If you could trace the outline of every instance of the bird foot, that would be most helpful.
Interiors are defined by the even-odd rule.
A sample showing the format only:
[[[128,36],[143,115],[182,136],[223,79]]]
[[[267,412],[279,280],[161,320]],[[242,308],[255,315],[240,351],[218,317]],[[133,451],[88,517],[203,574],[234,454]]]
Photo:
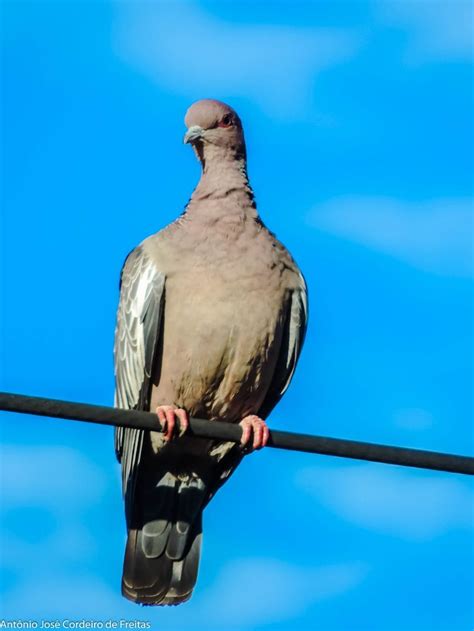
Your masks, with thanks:
[[[252,434],[253,434],[253,444],[247,448],[250,449],[260,449],[267,444],[269,437],[269,430],[266,422],[256,415],[249,415],[242,420],[239,424],[242,428],[241,445],[246,447],[249,442]]]
[[[175,407],[170,405],[161,405],[156,408],[156,412],[163,434],[165,440],[168,441],[172,439],[174,435],[176,424],[176,417],[179,421],[179,436],[182,436],[187,430],[189,426],[189,422],[187,413],[184,409]]]

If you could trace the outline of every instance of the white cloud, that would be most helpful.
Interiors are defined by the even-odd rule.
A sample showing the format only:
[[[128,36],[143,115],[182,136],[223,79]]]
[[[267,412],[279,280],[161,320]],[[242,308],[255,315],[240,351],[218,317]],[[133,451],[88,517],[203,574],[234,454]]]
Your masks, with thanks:
[[[33,446],[21,447],[9,445],[2,445],[1,450],[0,479],[0,489],[2,501],[2,508],[25,505],[32,506],[41,506],[56,511],[75,511],[99,501],[105,492],[106,482],[105,473],[79,451],[72,448],[59,446]]]
[[[442,199],[420,202],[409,202],[388,198],[343,197],[330,200],[312,211],[308,217],[308,222],[318,229],[359,243],[396,257],[412,265],[433,273],[461,276],[470,276],[473,272],[473,205],[470,199]]]
[[[96,529],[92,528],[86,518],[88,511],[102,500],[107,489],[107,478],[104,472],[85,455],[73,448],[47,445],[28,446],[2,445],[0,467],[0,511],[2,519],[0,554],[2,566],[13,575],[11,586],[6,580],[2,596],[4,616],[37,619],[56,617],[96,617],[106,612],[113,617],[121,600],[118,588],[116,595],[94,576],[85,575],[84,567],[94,560],[99,548]],[[36,534],[35,520],[46,517],[47,528],[41,527]],[[64,570],[69,565],[74,568],[73,574]],[[28,527],[30,534],[24,535]]]
[[[205,97],[227,98],[241,97],[254,101],[267,113],[282,118],[304,115],[312,104],[314,81],[319,72],[345,60],[353,55],[359,44],[356,34],[344,29],[232,24],[215,17],[201,9],[194,3],[146,3],[118,2],[116,6],[117,16],[115,34],[116,51],[121,57],[147,74],[165,88],[192,100]]]
[[[318,601],[338,595],[357,586],[366,576],[368,569],[365,564],[358,562],[325,566],[313,568],[306,568],[269,558],[247,558],[232,561],[223,569],[216,582],[204,595],[199,609],[209,625],[219,628],[252,627],[293,618]],[[235,596],[244,593],[243,600]]]
[[[471,59],[474,53],[474,31],[473,27],[474,11],[471,0],[452,0],[448,3],[444,0],[380,0],[375,3],[376,14],[382,23],[401,28],[409,34],[406,43],[406,62],[417,63],[428,60]]]
[[[377,465],[364,464],[335,467],[302,469],[297,476],[297,484],[338,515],[358,526],[405,539],[424,540],[438,536],[453,528],[473,528],[473,516],[472,509],[474,497],[472,486],[459,480],[438,474],[430,476],[422,473]]]
[[[8,541],[8,545],[1,545],[0,552],[2,564],[17,571],[21,568],[26,578],[31,573],[31,558],[48,559],[48,568],[59,568],[67,562],[79,563],[94,556],[97,550],[97,539],[84,524],[84,512],[102,499],[106,488],[105,475],[101,470],[77,450],[68,447],[52,446],[21,447],[10,445],[2,445],[0,471],[0,512],[3,524],[0,534],[2,542]],[[34,520],[38,518],[37,509],[44,510],[50,520],[50,527],[39,536],[35,535]],[[23,519],[21,530],[30,524],[31,534],[26,537],[16,533],[11,520]],[[35,567],[37,574],[43,563],[37,563]],[[26,512],[16,513],[18,509]]]
[[[61,571],[59,567],[49,574],[35,575],[34,580],[30,577],[29,564],[25,563],[24,575],[5,600],[4,616],[37,619],[57,618],[106,620],[137,619],[159,623],[160,628],[252,629],[256,626],[290,619],[302,613],[316,602],[339,595],[358,586],[368,574],[368,566],[360,562],[344,563],[312,568],[305,568],[268,558],[234,559],[226,565],[208,589],[198,588],[191,601],[178,609],[172,608],[139,608],[121,597],[118,576],[116,588],[112,588],[94,575],[79,571],[74,577]]]
[[[51,575],[24,579],[9,593],[8,598],[5,602],[2,614],[11,619],[16,617],[33,620],[64,619],[74,620],[89,619],[95,621],[118,620],[122,617],[130,619],[130,608],[120,594],[119,590],[114,591],[92,574],[84,574],[76,576],[58,571]],[[146,620],[150,618],[136,606],[133,618],[139,620]]]
[[[16,535],[9,529],[0,529],[0,536],[2,544],[0,548],[0,558],[3,566],[18,572],[20,568],[25,577],[31,574],[30,561],[35,558],[40,559],[48,558],[48,565],[50,569],[54,566],[58,568],[69,562],[79,564],[92,557],[97,553],[98,543],[89,530],[83,524],[73,520],[66,519],[55,523],[53,531],[45,538],[29,541]],[[41,563],[36,563],[35,568],[35,574],[39,575]],[[34,534],[34,522],[30,522],[32,531]],[[3,544],[8,540],[8,545]]]

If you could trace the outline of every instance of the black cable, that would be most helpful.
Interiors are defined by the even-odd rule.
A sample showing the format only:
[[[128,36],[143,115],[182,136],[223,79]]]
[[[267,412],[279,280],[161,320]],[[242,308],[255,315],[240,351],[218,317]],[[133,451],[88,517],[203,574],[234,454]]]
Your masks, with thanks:
[[[383,445],[273,430],[270,434],[268,446],[276,448],[400,465],[428,469],[474,475],[474,458],[465,456]],[[0,392],[0,410],[109,425],[160,431],[156,415],[152,413],[132,410],[125,410],[108,407]],[[191,418],[188,434],[198,437],[240,442],[241,430],[239,424],[234,424]]]

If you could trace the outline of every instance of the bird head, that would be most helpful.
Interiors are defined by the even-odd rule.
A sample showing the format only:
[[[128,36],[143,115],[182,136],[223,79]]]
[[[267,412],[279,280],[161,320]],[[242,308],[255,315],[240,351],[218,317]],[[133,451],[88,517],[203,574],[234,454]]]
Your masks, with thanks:
[[[229,106],[222,102],[211,99],[203,99],[194,103],[188,110],[185,117],[185,123],[187,130],[183,141],[193,146],[201,162],[211,157],[218,159],[227,156],[233,159],[245,158],[245,144],[241,121],[236,112]]]

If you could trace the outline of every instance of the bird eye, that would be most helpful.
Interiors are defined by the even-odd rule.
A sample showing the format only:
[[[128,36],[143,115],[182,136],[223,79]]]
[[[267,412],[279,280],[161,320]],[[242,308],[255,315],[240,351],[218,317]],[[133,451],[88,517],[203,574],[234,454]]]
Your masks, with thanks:
[[[233,122],[233,118],[231,114],[226,114],[221,120],[219,123],[219,127],[228,127],[232,126]]]

